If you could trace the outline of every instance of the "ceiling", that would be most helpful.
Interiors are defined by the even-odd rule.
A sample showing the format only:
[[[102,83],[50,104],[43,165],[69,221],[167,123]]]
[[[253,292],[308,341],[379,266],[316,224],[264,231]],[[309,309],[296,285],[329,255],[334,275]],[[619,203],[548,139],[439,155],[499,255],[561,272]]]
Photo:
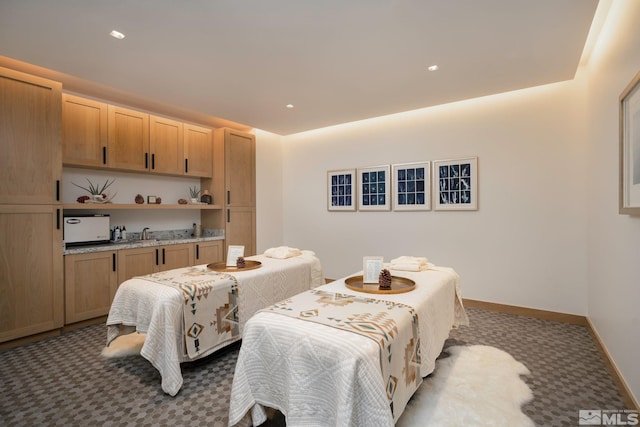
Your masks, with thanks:
[[[595,0],[128,0],[0,0],[0,55],[22,61],[142,97],[282,135],[461,100],[572,79],[576,72],[599,1]],[[122,41],[108,35],[113,28],[127,35]],[[429,66],[437,64],[439,71],[428,71]]]

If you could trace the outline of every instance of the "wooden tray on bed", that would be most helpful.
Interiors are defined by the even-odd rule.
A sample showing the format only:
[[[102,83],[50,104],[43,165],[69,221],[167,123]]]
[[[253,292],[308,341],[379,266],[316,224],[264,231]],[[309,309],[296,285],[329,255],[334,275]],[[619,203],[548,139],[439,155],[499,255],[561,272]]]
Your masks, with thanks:
[[[217,272],[238,272],[260,268],[262,264],[260,261],[250,260],[245,260],[245,268],[239,268],[235,266],[227,266],[225,261],[212,263],[207,265],[207,269],[213,270]]]
[[[391,289],[381,289],[377,283],[363,283],[363,275],[358,276],[353,276],[346,279],[345,282],[346,287],[352,290],[360,292],[376,294],[394,294],[408,292],[415,289],[415,282],[410,279],[402,277],[392,276]]]

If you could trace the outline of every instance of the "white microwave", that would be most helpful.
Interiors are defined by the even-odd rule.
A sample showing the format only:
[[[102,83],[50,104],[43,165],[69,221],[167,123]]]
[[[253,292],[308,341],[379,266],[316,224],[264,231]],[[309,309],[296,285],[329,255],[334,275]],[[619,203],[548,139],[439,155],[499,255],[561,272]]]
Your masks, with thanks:
[[[109,215],[93,214],[80,214],[82,215],[64,216],[64,227],[63,232],[65,247],[82,245],[106,243],[110,242],[110,219]]]

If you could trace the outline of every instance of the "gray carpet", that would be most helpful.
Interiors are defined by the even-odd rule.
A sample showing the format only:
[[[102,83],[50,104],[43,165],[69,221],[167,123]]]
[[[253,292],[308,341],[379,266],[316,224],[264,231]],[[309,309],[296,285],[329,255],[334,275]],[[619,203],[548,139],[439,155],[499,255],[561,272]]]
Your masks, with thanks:
[[[226,426],[229,394],[239,346],[235,345],[203,360],[182,366],[184,386],[175,398],[162,393],[159,373],[143,358],[134,356],[116,360],[99,357],[107,336],[104,325],[94,325],[53,338],[17,348],[0,352],[0,426]],[[606,370],[596,346],[586,327],[504,314],[475,309],[467,309],[472,325],[453,331],[445,346],[457,345],[486,344],[505,350],[528,367],[531,373],[525,380],[534,393],[534,400],[522,409],[538,426],[578,426],[578,409],[625,409],[623,402]],[[280,417],[266,424],[273,426],[285,424]]]

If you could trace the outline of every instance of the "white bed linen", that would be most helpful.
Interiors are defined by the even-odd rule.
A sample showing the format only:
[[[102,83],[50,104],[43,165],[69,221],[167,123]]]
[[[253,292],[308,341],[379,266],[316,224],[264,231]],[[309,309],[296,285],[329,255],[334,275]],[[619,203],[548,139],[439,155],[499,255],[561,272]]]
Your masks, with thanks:
[[[184,298],[181,292],[174,288],[136,278],[132,278],[122,283],[119,287],[111,307],[107,321],[107,345],[120,334],[119,325],[134,326],[137,332],[147,333],[141,353],[160,372],[162,379],[162,388],[165,393],[175,396],[181,389],[183,382],[179,363],[191,360],[185,352],[184,343],[184,325],[183,320]],[[258,310],[318,285],[322,279],[321,267],[318,259],[308,251],[302,256],[285,259],[274,259],[259,255],[246,258],[262,262],[261,268],[231,274],[238,281],[238,309],[241,334],[248,319]],[[233,341],[210,349],[197,358],[204,357]]]
[[[266,420],[265,406],[275,408],[285,414],[287,425],[342,426],[393,426],[394,418],[389,407],[380,369],[378,345],[366,337],[315,323],[266,312],[259,312],[248,322],[243,334],[243,342],[236,367],[230,400],[229,425],[260,424]],[[319,287],[323,290],[400,302],[414,307],[419,314],[422,358],[421,375],[426,376],[434,370],[436,358],[440,353],[451,328],[468,323],[460,297],[458,274],[451,268],[434,267],[420,272],[394,272],[395,276],[406,277],[416,281],[416,290],[401,294],[372,294],[353,291],[345,287],[344,279]]]

